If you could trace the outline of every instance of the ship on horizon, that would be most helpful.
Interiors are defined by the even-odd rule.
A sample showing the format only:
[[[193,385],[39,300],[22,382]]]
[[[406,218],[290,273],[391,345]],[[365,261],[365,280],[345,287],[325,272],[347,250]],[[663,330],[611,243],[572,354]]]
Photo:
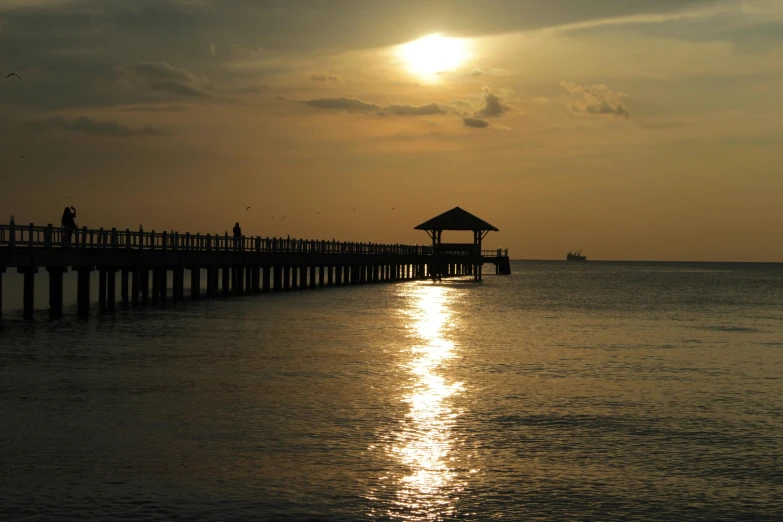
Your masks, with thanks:
[[[569,251],[567,255],[567,261],[586,261],[586,256],[581,255],[582,250],[581,249],[575,252],[573,252]]]

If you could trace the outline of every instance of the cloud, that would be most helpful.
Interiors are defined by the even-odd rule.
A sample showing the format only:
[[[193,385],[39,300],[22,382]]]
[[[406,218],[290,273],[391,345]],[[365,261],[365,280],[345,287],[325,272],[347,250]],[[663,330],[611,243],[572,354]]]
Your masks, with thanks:
[[[626,93],[612,91],[607,86],[602,84],[589,86],[579,85],[569,82],[561,81],[560,85],[571,94],[578,95],[582,99],[572,102],[569,106],[573,112],[582,113],[593,115],[609,115],[619,117],[629,118],[630,115],[621,101],[627,97]]]
[[[27,121],[27,126],[32,129],[39,132],[46,132],[52,130],[60,130],[84,133],[83,134],[116,137],[128,137],[138,135],[167,135],[169,134],[156,128],[149,126],[138,128],[133,128],[119,123],[115,121],[98,121],[83,117],[72,120],[57,116],[53,116],[43,120]]]
[[[487,121],[475,118],[466,118],[468,117],[462,119],[465,126],[476,128],[485,128],[491,125]]]
[[[149,62],[122,66],[119,71],[123,77],[132,83],[154,91],[168,92],[179,96],[194,97],[206,97],[211,95],[202,88],[206,81],[206,77],[196,75],[185,69],[177,69],[165,62],[154,63]]]
[[[408,116],[406,115],[428,115],[445,114],[447,111],[434,102],[430,104],[421,106],[403,105],[390,105],[384,108],[385,111],[396,115]]]
[[[472,70],[469,74],[471,76],[479,76],[483,75],[496,76],[507,76],[511,75],[511,72],[505,69],[501,68],[491,68],[489,69],[476,69]]]
[[[499,117],[512,108],[501,103],[500,98],[492,93],[489,87],[484,87],[485,97],[485,106],[475,113],[475,116],[482,118],[486,118]]]
[[[339,76],[331,74],[324,74],[312,73],[309,78],[315,82],[343,82]]]
[[[342,98],[322,98],[302,101],[302,103],[318,108],[325,109],[337,109],[350,111],[367,112],[372,112],[379,115],[393,114],[400,116],[409,116],[430,115],[445,114],[448,110],[435,103],[420,106],[408,105],[394,105],[382,106],[375,104],[365,102],[355,98]]]
[[[342,98],[322,98],[303,101],[302,103],[318,108],[325,109],[338,109],[352,111],[358,111],[365,112],[378,111],[382,109],[381,107],[375,104],[367,103],[355,98]]]
[[[188,107],[181,105],[135,105],[137,106],[126,107],[121,110],[127,111],[142,112],[179,112],[186,111]]]

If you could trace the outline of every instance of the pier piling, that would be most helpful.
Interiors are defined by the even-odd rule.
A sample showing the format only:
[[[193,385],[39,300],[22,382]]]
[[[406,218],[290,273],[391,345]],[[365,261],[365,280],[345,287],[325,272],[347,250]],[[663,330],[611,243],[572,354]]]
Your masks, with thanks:
[[[37,267],[27,266],[17,268],[18,273],[23,274],[23,316],[25,320],[30,320],[33,318],[34,304],[35,275],[38,271]]]
[[[191,266],[190,269],[191,280],[190,285],[190,296],[191,300],[200,300],[201,286],[200,280],[201,276],[201,268],[197,266]]]
[[[106,282],[107,286],[106,301],[106,310],[110,313],[115,313],[116,309],[116,270],[110,269],[106,271],[107,278]]]
[[[93,269],[90,267],[77,267],[77,313],[78,317],[83,319],[88,317],[90,309],[90,275]]]
[[[121,269],[121,280],[120,285],[121,303],[123,308],[127,308],[129,304],[129,277],[130,271],[126,268]]]
[[[60,267],[47,267],[47,271],[49,274],[49,310],[50,318],[54,320],[60,319],[62,317],[63,307],[63,274],[67,269]]]
[[[106,286],[107,280],[107,274],[105,269],[100,268],[98,269],[99,275],[99,289],[98,302],[100,311],[102,312],[106,311],[106,296],[107,290]]]
[[[0,316],[1,318],[3,303],[3,273],[4,275],[6,269],[4,266],[0,266]]]

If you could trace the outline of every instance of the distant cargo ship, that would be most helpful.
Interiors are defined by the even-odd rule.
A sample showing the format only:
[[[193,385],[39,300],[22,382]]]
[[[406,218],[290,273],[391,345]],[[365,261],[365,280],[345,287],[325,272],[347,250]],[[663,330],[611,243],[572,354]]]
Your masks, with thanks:
[[[567,260],[570,261],[586,261],[586,256],[581,255],[581,249],[573,253],[570,250],[567,255]]]

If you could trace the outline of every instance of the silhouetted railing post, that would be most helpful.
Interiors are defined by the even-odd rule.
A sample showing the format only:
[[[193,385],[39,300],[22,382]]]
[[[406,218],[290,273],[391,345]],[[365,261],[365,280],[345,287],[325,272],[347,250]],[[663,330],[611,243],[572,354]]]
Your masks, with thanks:
[[[16,228],[15,224],[13,220],[12,219],[9,225],[9,246],[12,251],[15,247],[16,241]]]

